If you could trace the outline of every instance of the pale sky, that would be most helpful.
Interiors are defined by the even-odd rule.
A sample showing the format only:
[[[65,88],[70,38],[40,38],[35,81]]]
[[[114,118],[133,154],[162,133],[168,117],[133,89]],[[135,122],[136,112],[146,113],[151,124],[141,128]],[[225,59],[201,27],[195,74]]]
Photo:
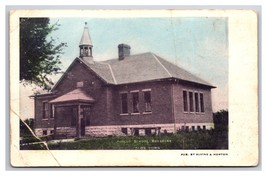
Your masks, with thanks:
[[[88,18],[59,18],[51,19],[51,24],[57,21],[61,25],[58,31],[53,32],[52,37],[59,42],[66,42],[68,46],[65,48],[64,53],[61,58],[63,72],[79,54],[79,45],[85,22],[88,23],[89,30],[93,45],[93,56],[95,61],[106,60],[116,58],[118,54],[117,47],[119,43],[125,43],[131,45],[131,54],[136,54],[146,52],[152,52],[164,58],[169,61],[174,63],[217,87],[218,88],[212,89],[212,103],[214,112],[223,109],[228,109],[228,33],[227,18],[193,17],[185,17],[181,18],[108,18],[110,19],[96,18],[92,19]],[[20,113],[23,119],[33,117],[33,101],[28,98],[31,93],[31,88],[20,86],[21,94]],[[59,76],[53,78],[56,82]]]

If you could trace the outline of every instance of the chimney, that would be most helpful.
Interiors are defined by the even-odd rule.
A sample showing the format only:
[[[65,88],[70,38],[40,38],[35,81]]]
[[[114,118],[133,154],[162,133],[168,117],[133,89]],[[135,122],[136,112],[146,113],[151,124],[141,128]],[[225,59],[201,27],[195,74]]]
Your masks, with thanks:
[[[125,44],[119,44],[118,47],[118,52],[119,60],[123,60],[125,57],[130,56],[130,51],[131,47],[129,45]]]

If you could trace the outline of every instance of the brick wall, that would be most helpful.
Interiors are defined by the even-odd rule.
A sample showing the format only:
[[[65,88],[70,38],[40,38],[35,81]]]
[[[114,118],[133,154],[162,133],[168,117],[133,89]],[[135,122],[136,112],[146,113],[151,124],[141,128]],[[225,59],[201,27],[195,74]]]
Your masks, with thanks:
[[[184,84],[180,84],[176,83],[178,84],[173,84],[173,91],[174,111],[175,121],[180,124],[183,123],[213,123],[212,112],[211,96],[211,92],[210,88],[207,88],[196,86]],[[200,112],[184,112],[183,95],[183,90],[186,90],[187,92],[192,91],[193,93],[197,92],[199,93],[203,93],[204,101],[204,113]],[[194,110],[195,108],[195,103],[194,105]]]
[[[116,87],[113,91],[113,103],[114,113],[109,122],[109,125],[133,125],[144,124],[173,123],[173,120],[171,110],[171,84],[167,82],[156,82],[152,83],[143,83],[120,86]],[[139,90],[139,104],[140,114],[132,115],[133,109],[131,91],[136,91]],[[152,113],[144,113],[145,109],[144,98],[144,89],[151,89],[151,99]],[[121,115],[121,103],[120,92],[127,92],[128,96],[128,115]],[[102,125],[107,125],[106,123]]]
[[[84,81],[84,90],[87,94],[91,96],[96,100],[91,108],[91,125],[99,125],[99,122],[105,121],[107,117],[107,107],[108,109],[107,102],[107,87],[103,86],[104,82],[85,66],[77,61],[76,62],[69,71],[53,91],[57,95],[53,97],[38,97],[36,101],[35,116],[36,125],[35,128],[41,128],[54,127],[54,119],[49,118],[48,120],[42,120],[42,111],[43,101],[49,101],[53,99],[71,91],[77,88],[77,82]],[[66,109],[66,113],[61,112],[60,120],[57,121],[57,126],[69,126],[70,123],[69,118],[64,118],[67,114],[72,113],[67,110]],[[110,111],[110,106],[109,109]]]

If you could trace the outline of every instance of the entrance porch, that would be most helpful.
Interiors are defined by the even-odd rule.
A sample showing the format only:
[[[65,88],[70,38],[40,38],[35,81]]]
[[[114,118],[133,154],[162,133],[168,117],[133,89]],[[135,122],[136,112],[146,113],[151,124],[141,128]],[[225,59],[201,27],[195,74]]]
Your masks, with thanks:
[[[85,134],[85,130],[86,126],[90,126],[91,119],[90,118],[91,107],[92,107],[94,100],[91,96],[87,95],[81,88],[78,88],[59,97],[49,102],[50,104],[51,102],[54,115],[54,138],[70,137],[82,138]]]

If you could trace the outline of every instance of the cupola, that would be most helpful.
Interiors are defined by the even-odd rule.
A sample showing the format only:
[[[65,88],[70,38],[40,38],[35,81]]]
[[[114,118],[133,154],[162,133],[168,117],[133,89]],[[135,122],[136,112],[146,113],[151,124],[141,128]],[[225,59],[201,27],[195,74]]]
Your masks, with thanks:
[[[80,58],[84,59],[86,62],[87,60],[87,62],[92,64],[93,62],[92,47],[93,47],[89,33],[89,30],[87,26],[87,22],[85,22],[85,24],[83,32],[79,46],[80,50]]]

